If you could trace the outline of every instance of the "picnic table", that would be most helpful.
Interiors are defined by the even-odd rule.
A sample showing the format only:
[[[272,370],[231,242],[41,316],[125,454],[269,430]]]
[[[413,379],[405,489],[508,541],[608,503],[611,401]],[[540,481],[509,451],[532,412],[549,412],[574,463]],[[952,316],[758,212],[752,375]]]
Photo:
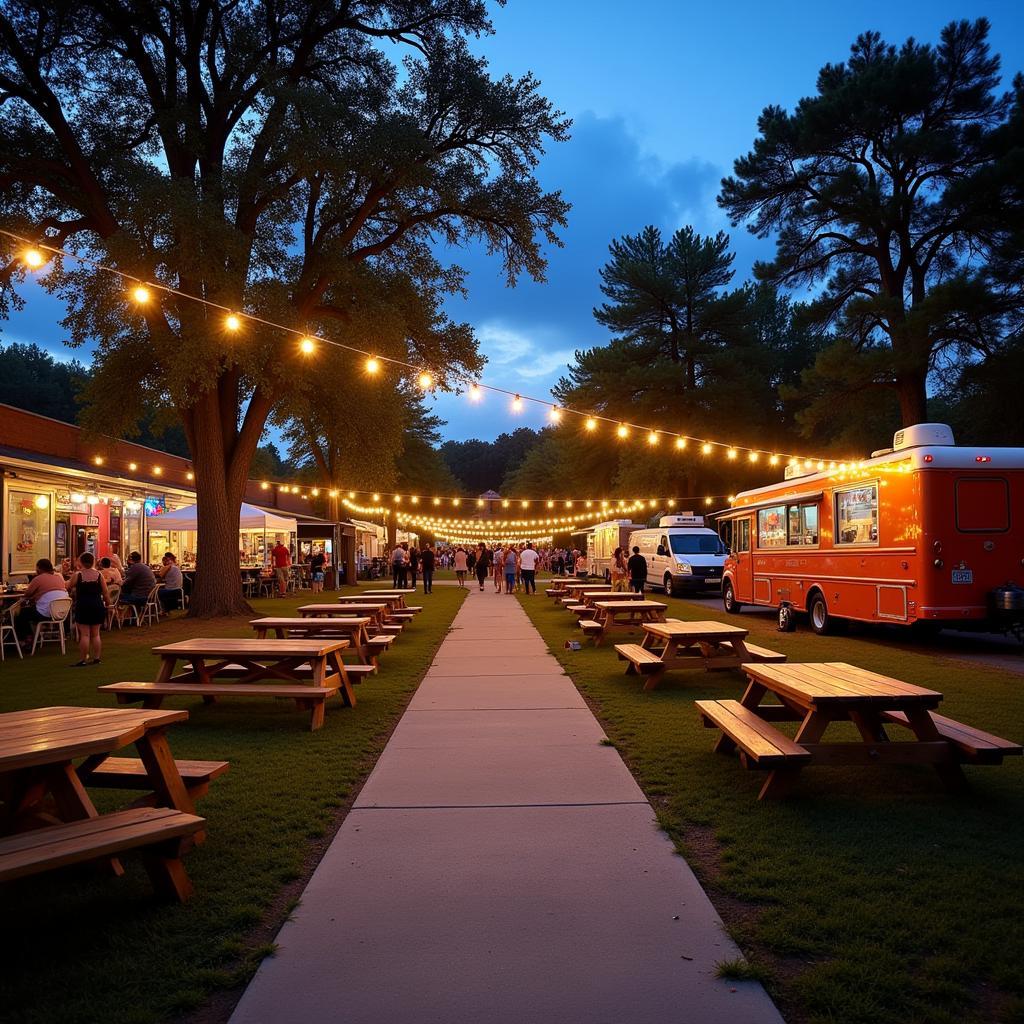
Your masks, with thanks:
[[[367,628],[373,620],[368,616],[340,616],[336,617],[263,617],[251,620],[249,624],[256,632],[257,639],[264,640],[269,632],[273,632],[278,639],[298,638],[325,638],[335,636],[347,637],[352,650],[364,661],[368,658],[369,637]],[[351,672],[351,666],[346,666],[347,670]]]
[[[374,626],[382,626],[387,616],[388,607],[387,603],[382,601],[370,602],[361,601],[346,604],[342,610],[337,603],[331,604],[318,603],[300,606],[297,610],[301,617],[337,617],[340,611],[344,611],[345,615],[368,616]]]
[[[654,690],[668,669],[702,667],[709,671],[736,668],[748,662],[785,662],[785,655],[747,642],[748,630],[740,626],[714,621],[673,621],[643,623],[644,638],[640,645],[615,645],[619,658],[628,661],[627,674],[642,674],[648,677],[644,690]]]
[[[758,799],[783,796],[791,788],[803,766],[818,765],[932,764],[949,790],[961,791],[967,786],[961,763],[1000,764],[1004,756],[1022,754],[1021,746],[934,713],[943,694],[840,662],[836,663],[774,665],[749,663],[742,666],[750,681],[741,701],[696,701],[705,726],[722,730],[714,749],[725,753],[738,748],[744,766],[769,770]],[[827,743],[822,741],[827,728],[837,721],[854,723],[861,740]],[[800,721],[796,736],[792,739],[770,724],[774,721]],[[893,725],[908,729],[915,739],[892,742],[886,730]],[[780,704],[761,703],[768,693],[774,694]]]
[[[594,601],[596,612],[594,619],[581,619],[578,624],[585,634],[594,638],[595,646],[599,646],[606,634],[619,630],[624,631],[634,630],[646,622],[663,621],[665,612],[668,606],[664,603],[646,600],[619,600],[617,594],[614,599]]]
[[[407,608],[406,595],[413,591],[401,590],[362,590],[359,595],[347,595],[339,600],[359,600],[360,598],[381,599],[387,599],[396,608]]]
[[[197,638],[155,647],[152,651],[162,659],[156,682],[118,682],[99,687],[100,692],[113,692],[121,704],[142,699],[146,708],[159,707],[166,695],[201,694],[205,703],[213,704],[218,697],[246,695],[294,699],[299,707],[311,710],[311,731],[323,726],[325,700],[340,691],[346,706],[355,706],[355,696],[340,653],[350,645],[347,639],[335,638],[272,640],[248,638]],[[192,667],[175,675],[179,660],[187,662]]]
[[[77,707],[50,707],[0,714],[0,882],[86,861],[102,860],[114,875],[124,874],[118,855],[130,849],[141,849],[153,884],[159,893],[183,901],[193,890],[180,859],[190,845],[202,838],[204,819],[195,815],[193,801],[167,743],[166,731],[170,725],[187,720],[189,712]],[[127,789],[129,773],[153,792],[152,806],[138,806],[100,816],[84,787],[104,782],[110,762],[132,765],[134,773],[122,771]],[[138,762],[109,757],[115,752],[133,743],[140,756]],[[73,762],[82,757],[84,761],[77,770]]]

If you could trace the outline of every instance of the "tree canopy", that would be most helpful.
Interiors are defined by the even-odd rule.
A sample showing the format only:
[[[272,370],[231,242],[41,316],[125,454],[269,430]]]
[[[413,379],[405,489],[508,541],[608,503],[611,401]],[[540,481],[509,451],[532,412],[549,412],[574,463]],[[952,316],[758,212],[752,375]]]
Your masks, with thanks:
[[[995,351],[1006,335],[1008,296],[994,274],[999,254],[1021,222],[1019,139],[1008,129],[1015,101],[1019,109],[1022,85],[1018,76],[1014,94],[999,92],[1000,62],[988,46],[989,23],[983,19],[947,24],[936,47],[909,39],[900,48],[884,42],[877,31],[858,36],[845,63],[824,65],[818,76],[816,95],[802,99],[791,114],[777,106],[766,106],[758,121],[758,136],[750,153],[736,161],[734,175],[723,181],[719,202],[735,224],[748,223],[755,235],[776,238],[776,260],[755,267],[759,279],[781,285],[811,287],[819,292],[805,313],[815,324],[833,331],[836,346],[823,352],[818,366],[808,372],[804,387],[814,398],[806,415],[811,425],[828,417],[838,401],[855,402],[869,389],[895,391],[904,424],[925,420],[929,374]]]

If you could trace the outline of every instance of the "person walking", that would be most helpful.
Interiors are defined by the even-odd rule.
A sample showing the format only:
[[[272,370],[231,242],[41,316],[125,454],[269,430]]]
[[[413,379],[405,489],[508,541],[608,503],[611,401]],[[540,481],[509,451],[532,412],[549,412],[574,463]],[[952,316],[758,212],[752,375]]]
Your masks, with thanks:
[[[485,582],[489,574],[490,565],[489,560],[489,553],[484,543],[480,542],[477,548],[475,566],[475,572],[479,585],[479,589],[482,593],[485,588]]]
[[[520,573],[523,583],[523,588],[526,595],[536,594],[536,570],[539,558],[538,554],[534,548],[532,542],[528,542],[520,555]]]
[[[613,592],[624,592],[627,588],[627,583],[629,576],[627,561],[624,550],[621,546],[615,549],[610,568],[610,579]]]
[[[638,593],[643,593],[647,575],[647,561],[640,553],[639,546],[633,546],[632,554],[627,563],[631,591]]]
[[[505,593],[511,595],[514,591],[518,560],[518,556],[514,546],[510,544],[507,549],[504,556],[505,582]]]
[[[435,563],[435,553],[429,541],[424,547],[420,554],[420,563],[423,580],[424,594],[428,594],[432,593],[432,586]]]
[[[500,594],[502,591],[502,586],[504,570],[504,550],[499,546],[494,549],[492,556],[492,574],[494,585],[495,593]]]
[[[275,545],[271,552],[273,566],[278,588],[278,597],[286,598],[289,570],[292,564],[291,554],[288,547],[284,545],[279,536]]]
[[[95,567],[93,553],[83,552],[78,559],[78,569],[67,586],[73,598],[80,658],[72,667],[78,667],[100,663],[102,650],[100,630],[106,620],[110,597],[105,578]]]
[[[460,546],[455,552],[454,557],[454,567],[459,586],[464,588],[466,574],[468,570],[468,558],[464,549]]]

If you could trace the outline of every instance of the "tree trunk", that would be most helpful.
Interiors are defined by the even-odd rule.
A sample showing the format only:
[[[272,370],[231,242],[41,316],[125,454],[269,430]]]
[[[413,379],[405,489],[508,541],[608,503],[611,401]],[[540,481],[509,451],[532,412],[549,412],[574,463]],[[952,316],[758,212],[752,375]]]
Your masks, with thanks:
[[[386,526],[387,532],[388,554],[397,546],[397,534],[398,526],[396,510],[392,509],[387,512],[387,519]]]
[[[927,373],[923,371],[910,371],[896,376],[896,388],[899,400],[901,417],[901,426],[905,427],[927,421]]]
[[[187,432],[193,457],[197,498],[197,571],[188,615],[198,618],[252,614],[252,609],[242,594],[239,552],[239,516],[246,480],[246,470],[229,471],[231,455],[225,449],[225,436],[217,390],[211,389],[200,397],[188,412]],[[247,460],[235,459],[234,466],[249,465],[256,448],[254,444]]]

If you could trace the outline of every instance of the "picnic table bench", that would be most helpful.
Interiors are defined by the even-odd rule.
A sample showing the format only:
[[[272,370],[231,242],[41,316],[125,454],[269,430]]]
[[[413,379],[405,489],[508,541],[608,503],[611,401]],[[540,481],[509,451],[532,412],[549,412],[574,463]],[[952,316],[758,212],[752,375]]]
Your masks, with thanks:
[[[139,849],[157,893],[183,902],[193,889],[180,858],[203,837],[204,819],[194,814],[193,794],[189,792],[171,752],[165,734],[169,726],[187,719],[188,712],[104,708],[52,707],[0,714],[0,881],[8,881],[74,864],[98,861],[113,875],[124,874],[118,854]],[[137,806],[100,816],[85,789],[94,782],[94,773],[112,759],[110,754],[134,743],[140,760],[128,759],[131,785],[123,787],[150,789],[152,806]],[[210,769],[211,777],[227,769],[224,762],[207,762],[224,768]],[[85,758],[81,768],[75,769],[74,760]]]
[[[1021,755],[1022,746],[932,713],[942,699],[942,694],[843,663],[799,664],[780,665],[747,663],[742,666],[750,681],[741,701],[696,701],[704,725],[722,730],[715,751],[728,752],[738,748],[743,766],[770,771],[758,799],[782,796],[792,787],[802,767],[820,765],[932,764],[948,789],[961,792],[967,785],[961,764],[1001,763],[1003,756]],[[821,742],[829,725],[835,722],[852,722],[860,733],[860,742]],[[891,742],[884,727],[894,724],[910,729],[916,739],[911,741]],[[770,723],[777,721],[800,721],[799,728],[792,739]],[[769,692],[781,703],[761,703]]]
[[[120,704],[141,700],[145,708],[158,708],[167,696],[199,694],[208,705],[225,696],[275,697],[295,700],[298,707],[311,711],[310,731],[319,729],[323,724],[326,699],[340,692],[347,706],[355,706],[355,696],[340,652],[350,646],[347,639],[337,638],[270,640],[227,638],[196,638],[152,648],[161,659],[161,665],[155,682],[117,682],[98,687],[99,691],[114,693]],[[174,675],[179,659],[188,662],[191,668]]]
[[[585,634],[594,638],[595,646],[599,646],[607,634],[616,631],[627,631],[634,630],[646,622],[662,621],[667,605],[660,602],[633,599],[619,600],[617,594],[614,600],[595,600],[594,605],[596,611],[594,619],[580,619],[578,624]]]
[[[614,647],[620,659],[628,662],[626,673],[646,675],[645,691],[654,689],[669,669],[701,667],[708,671],[736,668],[748,662],[784,662],[787,656],[751,643],[747,640],[748,630],[740,626],[712,621],[671,621],[643,623],[644,638],[641,644],[621,644]]]

